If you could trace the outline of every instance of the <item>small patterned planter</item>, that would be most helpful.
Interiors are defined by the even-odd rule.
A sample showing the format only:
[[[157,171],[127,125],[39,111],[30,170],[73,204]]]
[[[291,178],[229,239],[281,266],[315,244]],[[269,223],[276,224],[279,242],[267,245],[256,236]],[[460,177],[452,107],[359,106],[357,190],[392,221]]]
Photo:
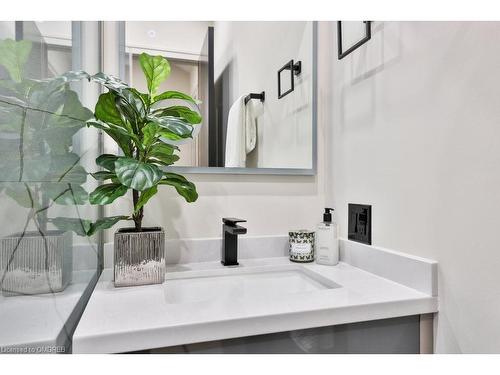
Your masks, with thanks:
[[[315,232],[306,230],[299,230],[295,231],[289,231],[289,252],[290,260],[294,262],[306,263],[314,261],[315,237]]]
[[[3,296],[27,295],[62,292],[72,280],[72,233],[53,230],[46,232],[42,238],[39,232],[25,232],[23,236],[20,233],[0,239],[0,279]]]
[[[117,231],[114,237],[114,283],[116,287],[133,286],[164,283],[166,269],[165,250],[165,234],[162,228],[158,227],[152,228],[143,228],[143,232],[135,232],[135,228],[123,228]]]

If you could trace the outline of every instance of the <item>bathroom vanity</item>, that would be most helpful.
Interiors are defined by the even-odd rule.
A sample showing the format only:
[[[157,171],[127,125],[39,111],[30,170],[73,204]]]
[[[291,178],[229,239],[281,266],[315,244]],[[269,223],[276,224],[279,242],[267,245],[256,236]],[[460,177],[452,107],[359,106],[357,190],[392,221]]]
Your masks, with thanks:
[[[170,257],[167,262],[177,262],[167,266],[166,282],[162,284],[128,288],[114,288],[111,269],[104,270],[73,336],[73,353],[112,353],[142,351],[168,353],[415,353],[432,351],[432,314],[437,312],[437,262],[346,240],[341,240],[341,262],[336,266],[324,266],[313,263],[297,264],[290,262],[286,256],[287,237],[242,238],[239,266],[224,268],[216,258],[220,249],[220,240],[168,241],[167,246]]]

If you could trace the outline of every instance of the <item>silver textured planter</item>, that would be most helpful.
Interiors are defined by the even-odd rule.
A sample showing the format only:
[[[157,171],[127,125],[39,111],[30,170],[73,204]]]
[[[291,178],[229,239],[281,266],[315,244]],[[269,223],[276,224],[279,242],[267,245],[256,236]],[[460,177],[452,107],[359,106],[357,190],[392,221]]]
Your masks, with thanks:
[[[22,237],[20,233],[0,239],[0,279],[3,296],[28,295],[59,292],[64,290],[71,281],[72,275],[72,233],[52,230],[41,236],[39,232],[26,232]]]
[[[165,250],[165,234],[163,229],[159,227],[145,228],[140,232],[136,232],[134,228],[122,228],[115,233],[114,240],[114,283],[116,287],[145,285],[163,283],[164,281],[166,269]]]

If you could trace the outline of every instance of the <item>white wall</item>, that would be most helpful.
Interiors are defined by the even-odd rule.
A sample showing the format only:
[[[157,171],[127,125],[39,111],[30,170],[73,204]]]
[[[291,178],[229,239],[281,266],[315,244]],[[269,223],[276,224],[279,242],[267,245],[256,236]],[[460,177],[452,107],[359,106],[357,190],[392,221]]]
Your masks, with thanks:
[[[347,237],[347,204],[351,202],[373,204],[373,244],[439,260],[439,283],[440,311],[436,324],[435,351],[442,353],[500,352],[500,254],[498,242],[500,202],[500,55],[498,45],[500,23],[454,22],[374,22],[372,41],[341,61],[332,59],[333,78],[329,78],[334,91],[331,99],[334,120],[328,126],[329,149],[327,159],[329,165],[327,203],[336,207],[343,237]],[[335,23],[321,25],[329,30],[330,46],[336,46]]]
[[[229,103],[233,103],[239,96],[265,91],[266,97],[263,106],[259,102],[248,104],[255,106],[257,117],[257,141],[256,148],[247,158],[247,167],[286,168],[312,168],[312,22],[230,22],[223,21],[215,23],[214,42],[215,80],[226,70],[230,80],[228,93]],[[302,73],[295,77],[295,91],[278,100],[277,71],[291,59],[302,61]],[[289,72],[285,72],[283,82],[289,85]]]

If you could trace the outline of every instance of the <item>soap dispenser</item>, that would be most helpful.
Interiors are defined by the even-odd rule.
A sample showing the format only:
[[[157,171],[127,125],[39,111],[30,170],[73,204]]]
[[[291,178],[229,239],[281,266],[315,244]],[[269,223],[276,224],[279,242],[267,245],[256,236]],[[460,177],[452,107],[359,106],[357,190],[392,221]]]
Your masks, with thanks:
[[[332,214],[333,208],[325,208],[325,211],[323,215],[323,221],[318,225],[316,235],[316,263],[326,265],[336,265],[339,261],[339,252],[338,229],[337,224],[332,221]]]

